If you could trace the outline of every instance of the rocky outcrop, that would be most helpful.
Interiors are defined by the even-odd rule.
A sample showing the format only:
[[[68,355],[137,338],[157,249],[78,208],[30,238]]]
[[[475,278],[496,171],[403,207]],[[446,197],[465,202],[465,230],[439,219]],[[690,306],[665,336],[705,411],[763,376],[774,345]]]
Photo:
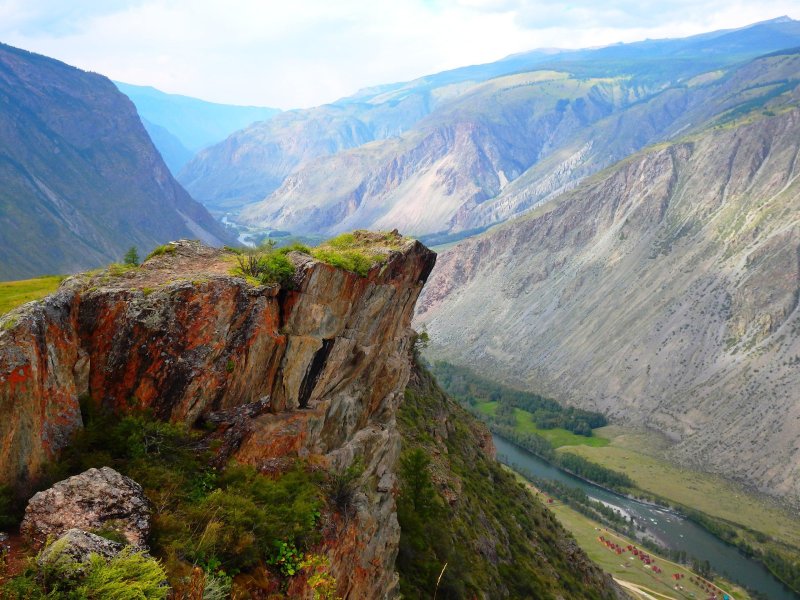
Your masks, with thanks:
[[[296,264],[294,289],[255,285],[230,274],[236,263],[234,254],[185,241],[172,244],[169,251],[147,261],[141,268],[74,277],[66,281],[55,295],[6,315],[0,324],[0,413],[11,417],[0,422],[0,474],[7,483],[34,477],[41,466],[69,441],[71,433],[82,426],[78,396],[116,411],[147,409],[160,418],[191,424],[206,419],[226,424],[230,450],[240,461],[263,467],[277,460],[300,456],[335,469],[347,467],[356,456],[363,458],[365,496],[357,515],[325,540],[342,597],[394,597],[396,593],[394,563],[399,535],[394,503],[394,467],[400,447],[394,415],[408,377],[409,326],[415,303],[436,256],[421,244],[395,236],[383,264],[376,264],[364,278],[300,254],[289,254]],[[379,247],[384,234],[373,236]]]
[[[142,488],[138,483],[108,467],[94,468],[55,484],[49,489],[38,493],[29,501],[21,527],[21,533],[37,549],[71,530],[112,532],[125,538],[129,544],[137,548],[146,548],[151,525],[151,508]]]

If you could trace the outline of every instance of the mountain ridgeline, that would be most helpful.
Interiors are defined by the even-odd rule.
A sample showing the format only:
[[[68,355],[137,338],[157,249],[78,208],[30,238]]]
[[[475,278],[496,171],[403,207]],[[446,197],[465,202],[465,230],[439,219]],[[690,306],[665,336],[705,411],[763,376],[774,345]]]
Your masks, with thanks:
[[[751,102],[723,111],[680,140],[635,154],[522,217],[443,253],[420,304],[417,319],[429,329],[437,356],[591,410],[599,410],[611,419],[663,431],[674,440],[673,459],[732,477],[795,503],[800,496],[800,426],[797,397],[800,350],[800,181],[800,52],[787,50],[749,63],[724,77],[727,89],[740,89],[749,81]]]
[[[127,248],[134,245],[143,253],[172,239],[199,238],[217,246],[227,239],[224,229],[175,181],[147,135],[132,103],[105,77],[76,69],[58,61],[0,44],[0,176],[4,188],[0,200],[0,279],[21,278],[47,273],[69,273],[121,259]]]
[[[771,52],[800,45],[800,23],[787,19],[777,19],[741,29],[676,40],[648,41],[593,50],[529,53],[490,64],[451,71],[405,83],[374,88],[325,106],[286,114],[243,130],[195,156],[178,177],[195,197],[213,208],[242,213],[233,218],[248,226],[286,230],[301,234],[329,234],[358,227],[399,229],[415,235],[461,235],[501,222],[573,187],[577,182],[652,143],[673,139],[714,115],[777,91],[767,82],[750,90],[751,83],[735,75],[747,61]]]
[[[253,123],[267,120],[280,112],[277,108],[229,105],[209,102],[181,95],[165,93],[151,87],[115,82],[119,90],[131,99],[155,145],[174,175],[199,151],[223,140],[236,131]]]

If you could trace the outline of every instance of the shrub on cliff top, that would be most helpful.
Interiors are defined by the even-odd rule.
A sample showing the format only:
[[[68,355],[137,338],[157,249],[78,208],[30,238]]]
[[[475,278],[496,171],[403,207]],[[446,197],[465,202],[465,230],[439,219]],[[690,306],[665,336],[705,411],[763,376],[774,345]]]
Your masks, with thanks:
[[[243,251],[234,255],[238,266],[234,270],[237,274],[256,279],[260,284],[265,285],[277,283],[285,288],[291,288],[295,267],[286,255],[290,249],[275,250],[275,241],[269,239],[265,244],[254,250]]]
[[[165,244],[156,247],[149,253],[145,259],[145,262],[151,258],[162,255],[170,253],[174,253],[176,250],[176,246],[172,244]]]
[[[278,475],[264,475],[251,467],[232,464],[221,470],[210,467],[211,452],[203,451],[203,436],[182,425],[160,422],[143,413],[119,417],[103,411],[84,398],[82,409],[85,425],[57,463],[50,466],[48,478],[38,487],[48,487],[53,482],[93,467],[110,466],[141,484],[154,508],[153,528],[149,542],[153,555],[163,561],[169,582],[178,598],[188,589],[193,568],[199,565],[208,576],[226,578],[262,567],[275,558],[280,543],[292,543],[303,553],[319,540],[319,524],[324,503],[323,473],[310,470],[301,462]]]

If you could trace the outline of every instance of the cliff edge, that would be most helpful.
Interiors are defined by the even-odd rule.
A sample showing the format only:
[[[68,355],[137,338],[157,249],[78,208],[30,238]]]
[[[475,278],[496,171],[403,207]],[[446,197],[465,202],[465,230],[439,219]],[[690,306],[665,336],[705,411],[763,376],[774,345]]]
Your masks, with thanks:
[[[359,457],[365,467],[359,479],[364,493],[354,518],[336,522],[327,551],[340,596],[352,598],[394,597],[398,586],[394,565],[400,535],[393,494],[396,483],[393,469],[401,447],[394,416],[409,375],[410,322],[416,300],[435,261],[435,254],[419,243],[394,235],[382,263],[374,265],[365,277],[328,265],[300,252],[287,255],[296,266],[292,289],[255,285],[230,273],[236,264],[234,253],[186,241],[175,242],[137,269],[113,269],[69,278],[54,295],[11,312],[0,320],[0,413],[9,416],[0,422],[0,483],[19,485],[35,479],[41,468],[64,448],[83,425],[79,397],[119,413],[146,410],[157,418],[193,425],[222,414],[233,420],[221,450],[243,462],[260,468],[277,459],[300,457],[334,470],[343,469]],[[388,234],[359,233],[381,247]]]

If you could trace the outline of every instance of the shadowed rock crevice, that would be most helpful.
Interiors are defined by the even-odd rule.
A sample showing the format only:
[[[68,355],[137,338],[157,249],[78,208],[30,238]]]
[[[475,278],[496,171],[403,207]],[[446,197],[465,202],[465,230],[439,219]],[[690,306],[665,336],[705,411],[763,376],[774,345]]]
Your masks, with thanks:
[[[328,357],[335,343],[335,339],[323,339],[321,347],[317,351],[309,365],[300,387],[298,402],[300,408],[306,408],[316,385],[325,366]]]

